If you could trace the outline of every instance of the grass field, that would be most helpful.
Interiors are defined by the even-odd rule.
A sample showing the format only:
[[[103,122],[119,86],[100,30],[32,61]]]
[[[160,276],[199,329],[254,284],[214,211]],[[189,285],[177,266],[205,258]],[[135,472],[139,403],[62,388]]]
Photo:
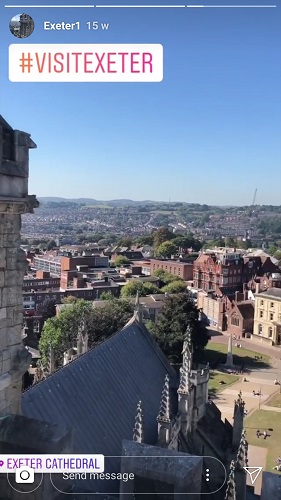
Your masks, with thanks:
[[[268,406],[272,407],[281,408],[281,394],[279,393],[280,394],[276,394],[265,404]],[[281,412],[280,414],[280,421],[281,419]]]
[[[210,372],[209,387],[209,393],[210,397],[214,397],[217,393],[223,390],[227,387],[233,384],[239,380],[239,376],[218,372],[212,371]],[[225,382],[223,383],[225,384],[220,384],[221,381]]]
[[[270,366],[270,360],[269,356],[263,355],[257,352],[248,349],[233,347],[233,354],[234,364],[247,367],[264,368]],[[219,343],[209,342],[206,348],[202,353],[202,361],[209,362],[211,367],[218,363],[225,363],[226,359],[227,349],[227,345]],[[257,361],[254,356],[258,356],[259,358]]]
[[[244,424],[246,431],[246,437],[249,444],[256,446],[262,447],[267,449],[267,453],[266,470],[272,472],[275,465],[275,461],[281,454],[281,442],[280,438],[281,432],[281,414],[273,411],[257,410],[255,412],[245,419]],[[258,428],[261,432],[267,430],[269,436],[265,441],[262,437],[256,438],[256,432]]]

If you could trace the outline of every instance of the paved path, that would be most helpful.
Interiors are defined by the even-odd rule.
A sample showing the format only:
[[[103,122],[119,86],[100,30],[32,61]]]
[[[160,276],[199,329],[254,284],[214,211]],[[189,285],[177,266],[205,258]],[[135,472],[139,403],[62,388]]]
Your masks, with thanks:
[[[279,391],[278,387],[272,381],[254,377],[252,380],[250,374],[247,378],[248,382],[243,382],[241,376],[240,380],[217,394],[214,400],[215,403],[219,408],[222,413],[222,419],[226,418],[232,424],[233,418],[234,402],[241,390],[243,399],[245,402],[245,409],[249,412],[262,407],[269,398],[274,394],[278,393]],[[254,396],[253,391],[261,391],[261,396]]]
[[[261,408],[263,410],[275,412],[280,412],[281,414],[281,408],[277,407],[268,406],[266,405],[262,405]]]

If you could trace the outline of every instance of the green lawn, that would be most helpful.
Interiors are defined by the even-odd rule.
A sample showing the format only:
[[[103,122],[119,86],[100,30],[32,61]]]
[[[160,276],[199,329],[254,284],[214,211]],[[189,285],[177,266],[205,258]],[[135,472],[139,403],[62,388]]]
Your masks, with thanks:
[[[249,444],[262,447],[267,449],[267,455],[266,470],[272,472],[275,465],[275,461],[281,454],[281,443],[280,439],[281,431],[281,414],[273,411],[257,410],[248,417],[246,417],[244,426],[247,432],[246,437]],[[258,438],[256,436],[256,431],[258,428],[261,432],[267,430],[269,436],[265,441],[262,437]]]
[[[239,376],[218,372],[212,371],[210,372],[209,387],[209,394],[212,398],[213,397],[219,392],[223,390],[227,387],[233,384],[239,380]],[[221,381],[225,382],[223,383],[225,384],[220,384]]]
[[[233,354],[234,364],[239,365],[243,365],[246,367],[251,367],[262,368],[270,366],[270,357],[248,349],[233,347]],[[213,342],[209,342],[206,348],[202,353],[202,361],[209,362],[211,366],[217,363],[224,363],[226,360],[227,349],[227,345]],[[261,359],[255,360],[255,356],[257,356]]]
[[[266,404],[268,405],[266,406],[281,408],[281,394],[279,393],[280,394],[275,394]],[[280,421],[281,419],[281,412],[280,414]]]

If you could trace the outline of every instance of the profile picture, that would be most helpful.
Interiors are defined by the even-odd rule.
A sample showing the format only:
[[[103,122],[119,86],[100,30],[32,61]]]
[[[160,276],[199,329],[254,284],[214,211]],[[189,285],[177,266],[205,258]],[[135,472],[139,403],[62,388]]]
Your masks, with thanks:
[[[22,13],[24,14],[15,15],[10,21],[9,26],[11,32],[15,37],[20,38],[26,38],[30,36],[33,32],[34,30],[34,22],[32,18],[27,14]]]

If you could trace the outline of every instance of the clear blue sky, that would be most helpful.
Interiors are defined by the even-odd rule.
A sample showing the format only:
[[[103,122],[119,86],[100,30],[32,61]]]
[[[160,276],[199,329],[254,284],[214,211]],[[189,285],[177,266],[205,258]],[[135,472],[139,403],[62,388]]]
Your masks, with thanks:
[[[255,188],[258,188],[257,204],[281,204],[281,70],[280,7],[272,9],[25,9],[1,7],[1,69],[1,112],[7,121],[15,128],[30,132],[39,149],[30,152],[30,192],[39,196],[88,197],[99,199],[125,198],[180,201],[213,204],[251,204]],[[7,56],[9,43],[161,43],[164,48],[164,80],[160,83],[77,83],[12,83],[8,81]],[[35,20],[34,34],[26,40],[17,40],[9,31],[9,20],[22,10]],[[79,20],[85,26],[78,32],[43,31],[43,20],[54,22],[74,22]],[[85,22],[93,20],[111,23],[108,32],[87,31]],[[207,0],[209,5],[222,0]],[[263,1],[244,0],[249,4]],[[142,3],[161,3],[150,0]],[[99,4],[111,2],[103,0]]]

